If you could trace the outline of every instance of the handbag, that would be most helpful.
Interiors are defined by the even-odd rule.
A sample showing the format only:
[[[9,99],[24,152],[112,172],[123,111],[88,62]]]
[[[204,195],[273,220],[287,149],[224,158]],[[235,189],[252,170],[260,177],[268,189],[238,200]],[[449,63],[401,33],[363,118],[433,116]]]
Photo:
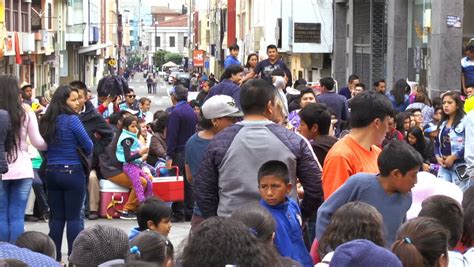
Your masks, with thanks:
[[[78,146],[77,151],[80,157],[82,167],[86,178],[88,178],[91,170],[92,158],[91,156],[86,155],[86,153],[82,150],[83,149],[79,147]]]
[[[469,179],[470,178],[468,173],[467,170],[467,164],[463,163],[459,164],[457,164],[454,168],[454,170],[460,181],[465,181]]]

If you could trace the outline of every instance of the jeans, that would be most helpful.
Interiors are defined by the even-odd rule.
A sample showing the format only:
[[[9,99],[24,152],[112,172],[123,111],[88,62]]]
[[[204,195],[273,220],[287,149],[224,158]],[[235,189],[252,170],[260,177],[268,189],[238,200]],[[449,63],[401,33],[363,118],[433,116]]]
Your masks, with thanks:
[[[184,202],[174,202],[172,206],[173,212],[173,216],[178,219],[182,219],[183,217],[190,220],[194,212],[193,211],[194,205],[193,188],[191,184],[187,181],[185,173],[185,156],[184,152],[179,152],[174,155],[173,160],[173,165],[179,167],[180,175],[184,176],[183,177],[184,183]],[[173,171],[171,175],[176,175]]]
[[[14,243],[19,236],[24,232],[24,221],[25,209],[32,185],[33,179],[31,178],[25,178],[27,179],[7,180],[0,180],[0,241]]]
[[[40,214],[39,215],[41,216],[45,214],[45,213],[49,211],[49,207],[47,201],[47,197],[44,188],[43,180],[41,178],[38,173],[38,169],[34,169],[34,177],[32,186],[35,194],[36,200]]]
[[[447,168],[440,167],[439,171],[438,172],[438,178],[440,178],[446,181],[456,184],[463,192],[467,190],[469,188],[470,184],[470,183],[469,179],[462,181],[459,178],[454,169],[456,165],[454,164],[452,168],[447,169]]]
[[[57,250],[56,260],[61,261],[61,252],[63,232],[67,222],[67,228],[66,230],[68,246],[68,256],[71,252],[73,243],[78,234],[84,229],[84,219],[81,215],[81,211],[84,205],[84,201],[86,189],[86,178],[81,165],[49,165],[46,170],[48,190],[48,200],[51,215],[49,223],[50,230],[49,235],[53,240],[56,246]]]

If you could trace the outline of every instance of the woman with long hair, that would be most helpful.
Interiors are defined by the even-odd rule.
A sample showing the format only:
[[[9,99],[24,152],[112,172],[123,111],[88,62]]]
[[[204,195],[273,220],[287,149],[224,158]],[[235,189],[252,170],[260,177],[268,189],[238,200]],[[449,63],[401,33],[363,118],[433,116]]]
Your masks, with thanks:
[[[395,84],[393,88],[387,95],[387,96],[391,102],[394,108],[398,112],[404,112],[409,104],[409,98],[408,94],[410,93],[410,85],[403,79],[399,79]]]
[[[34,177],[32,164],[28,152],[27,137],[30,140],[32,145],[39,150],[47,150],[47,145],[39,133],[37,119],[35,114],[29,105],[20,103],[18,81],[14,76],[8,75],[0,75],[0,109],[7,111],[10,117],[12,138],[12,147],[7,154],[8,172],[3,175],[0,188],[0,241],[15,243],[16,238],[24,232],[24,220],[25,210]]]
[[[65,225],[67,225],[68,256],[72,250],[72,245],[79,232],[83,230],[84,226],[84,222],[81,216],[81,210],[83,206],[86,190],[86,177],[82,166],[80,152],[89,155],[92,153],[93,144],[75,111],[78,106],[78,91],[68,86],[62,86],[57,89],[47,110],[40,122],[40,128],[41,134],[48,144],[46,173],[48,193],[48,201],[50,208],[50,220],[49,224],[50,230],[49,235],[53,240],[58,249],[56,255],[56,260],[61,261],[61,252],[63,233]]]
[[[244,71],[243,74],[244,76],[250,72],[255,68],[259,61],[258,55],[255,53],[251,53],[247,56],[247,60],[246,63],[244,67]]]
[[[466,167],[466,163],[464,159],[465,139],[465,124],[464,120],[465,114],[463,108],[463,103],[458,92],[450,92],[443,93],[442,99],[443,107],[443,114],[439,130],[438,137],[435,142],[435,153],[438,163],[441,167],[438,173],[438,177],[452,183],[457,184],[464,192],[469,186],[469,177],[462,176]]]
[[[408,132],[406,139],[407,142],[412,146],[420,153],[423,158],[423,171],[429,172],[431,163],[436,163],[434,152],[434,147],[430,139],[424,136],[422,130],[418,127],[412,127]]]
[[[400,260],[404,267],[418,266],[435,267],[448,267],[448,243],[449,233],[435,218],[419,217],[411,220],[402,225],[398,231],[397,235],[397,239],[393,244],[391,250]]]
[[[385,245],[385,237],[383,225],[382,216],[373,206],[362,202],[349,202],[337,209],[331,219],[330,223],[319,241],[315,240],[311,249],[311,254],[314,263],[316,263],[323,259],[326,255],[332,252],[340,245],[346,242],[357,239],[367,239],[382,247]],[[328,257],[332,257],[330,254]]]

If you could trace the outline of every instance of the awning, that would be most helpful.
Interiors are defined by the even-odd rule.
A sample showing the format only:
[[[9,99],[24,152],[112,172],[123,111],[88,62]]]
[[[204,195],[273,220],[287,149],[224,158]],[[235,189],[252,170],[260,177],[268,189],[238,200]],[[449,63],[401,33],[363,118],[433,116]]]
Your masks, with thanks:
[[[164,67],[175,67],[179,66],[175,63],[171,61],[168,62],[162,65]]]
[[[81,54],[95,51],[101,49],[106,48],[112,46],[112,44],[94,44],[96,45],[92,45],[85,47],[83,47],[79,48],[78,53]]]

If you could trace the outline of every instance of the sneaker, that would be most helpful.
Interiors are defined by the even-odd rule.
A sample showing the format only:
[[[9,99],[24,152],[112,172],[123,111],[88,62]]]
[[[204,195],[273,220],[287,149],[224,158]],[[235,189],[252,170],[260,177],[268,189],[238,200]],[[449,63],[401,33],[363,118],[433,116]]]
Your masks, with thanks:
[[[97,212],[93,211],[91,211],[88,217],[90,221],[91,220],[97,220],[99,217]]]
[[[121,213],[120,219],[127,220],[136,220],[137,218],[136,214],[134,212],[130,212],[124,211]]]
[[[30,222],[38,222],[39,219],[36,217],[32,215],[25,215],[25,221]]]

